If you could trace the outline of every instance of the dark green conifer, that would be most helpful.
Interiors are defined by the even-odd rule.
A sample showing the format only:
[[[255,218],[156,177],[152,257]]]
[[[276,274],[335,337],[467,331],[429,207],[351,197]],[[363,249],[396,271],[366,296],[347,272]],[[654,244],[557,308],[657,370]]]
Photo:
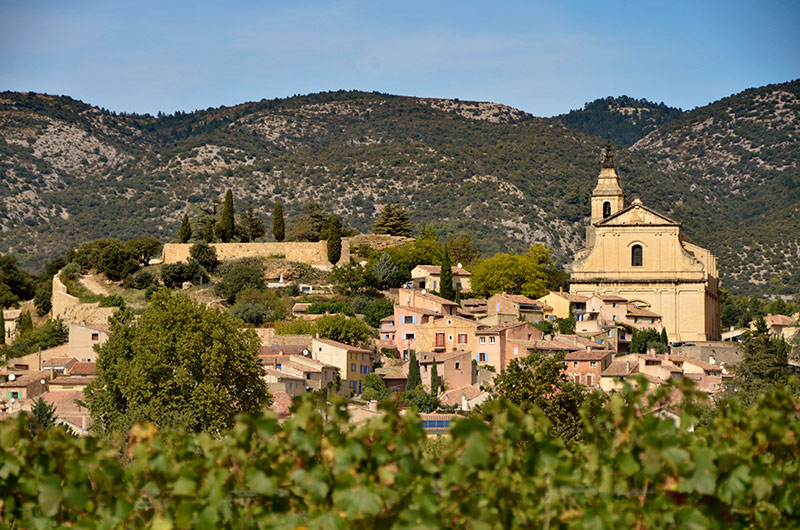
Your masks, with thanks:
[[[182,223],[178,233],[178,239],[180,243],[187,243],[191,238],[192,232],[188,216],[186,213],[183,217]]]
[[[273,216],[273,234],[277,242],[283,242],[285,237],[285,227],[282,206],[280,202],[276,202],[274,207]]]

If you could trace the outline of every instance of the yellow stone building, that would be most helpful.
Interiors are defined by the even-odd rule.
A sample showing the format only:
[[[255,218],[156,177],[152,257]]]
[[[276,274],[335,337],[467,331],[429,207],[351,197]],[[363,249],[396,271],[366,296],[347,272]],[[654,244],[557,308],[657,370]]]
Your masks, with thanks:
[[[720,340],[720,299],[716,258],[707,250],[690,243],[680,229],[680,224],[647,207],[637,198],[628,206],[609,152],[607,148],[599,178],[591,197],[591,221],[587,228],[586,247],[577,253],[570,272],[570,294],[586,296],[615,294],[661,315],[670,341],[693,341]]]

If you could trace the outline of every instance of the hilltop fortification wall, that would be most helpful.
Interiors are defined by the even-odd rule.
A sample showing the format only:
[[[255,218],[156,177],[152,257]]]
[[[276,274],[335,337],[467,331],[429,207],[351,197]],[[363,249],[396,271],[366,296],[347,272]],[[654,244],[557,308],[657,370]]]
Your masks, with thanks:
[[[60,270],[53,278],[53,285],[51,301],[52,305],[52,318],[60,317],[66,324],[80,322],[84,323],[99,324],[104,324],[108,322],[108,318],[118,309],[114,307],[99,307],[99,302],[89,303],[81,303],[79,299],[72,295],[68,294],[66,286],[60,280]]]
[[[327,258],[327,241],[317,242],[277,242],[255,243],[211,243],[210,246],[215,247],[219,260],[229,260],[250,257],[280,257],[285,260],[303,263],[319,268],[327,268],[331,266]],[[193,244],[168,243],[164,245],[163,254],[164,263],[186,262],[190,256],[189,251]],[[350,262],[350,245],[343,239],[341,256],[338,265]]]
[[[63,319],[69,309],[80,304],[80,300],[76,297],[68,294],[66,286],[60,281],[60,271],[53,276],[52,295],[51,299],[52,309],[52,314],[53,318],[60,317]]]

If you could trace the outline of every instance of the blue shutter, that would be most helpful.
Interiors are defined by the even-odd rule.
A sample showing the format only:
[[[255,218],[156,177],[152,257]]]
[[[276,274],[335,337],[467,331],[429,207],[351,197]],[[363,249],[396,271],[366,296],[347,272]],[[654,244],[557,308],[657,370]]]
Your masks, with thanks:
[[[417,316],[412,316],[412,324],[417,324]]]
[[[497,303],[496,306],[496,310],[499,314],[500,308],[500,303]]]

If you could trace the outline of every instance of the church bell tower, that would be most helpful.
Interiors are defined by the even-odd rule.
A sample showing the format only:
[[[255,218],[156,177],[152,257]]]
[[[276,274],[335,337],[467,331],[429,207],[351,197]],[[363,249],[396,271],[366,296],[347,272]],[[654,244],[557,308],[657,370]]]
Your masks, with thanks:
[[[622,210],[625,206],[625,195],[619,183],[619,178],[615,168],[611,152],[611,145],[609,141],[605,149],[602,162],[602,168],[598,178],[598,182],[591,195],[591,219],[590,226],[594,225],[598,222]]]

